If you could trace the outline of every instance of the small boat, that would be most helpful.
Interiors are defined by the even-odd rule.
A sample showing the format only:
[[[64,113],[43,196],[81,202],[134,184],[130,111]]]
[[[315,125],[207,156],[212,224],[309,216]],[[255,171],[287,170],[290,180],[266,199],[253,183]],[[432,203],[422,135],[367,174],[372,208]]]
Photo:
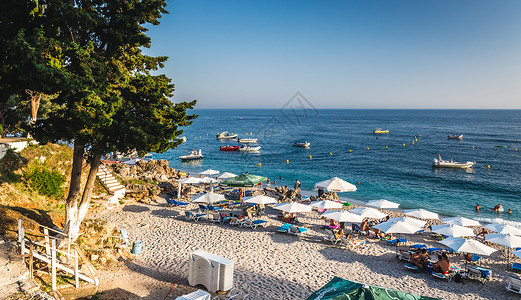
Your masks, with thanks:
[[[239,150],[239,146],[232,146],[228,145],[226,146],[222,146],[220,147],[220,151],[237,151]]]
[[[245,151],[250,152],[259,151],[261,148],[261,146],[251,146],[244,144],[240,146],[238,150],[241,151]]]
[[[448,137],[446,138],[451,139],[460,139],[460,140],[464,139],[464,136],[462,135],[453,135],[449,133]]]
[[[453,160],[447,161],[442,160],[441,156],[437,155],[438,158],[435,158],[433,162],[433,167],[446,168],[461,168],[465,169],[470,168],[477,163],[469,161],[465,162],[454,162]]]
[[[218,134],[217,135],[217,139],[232,139],[237,138],[238,134],[229,134],[228,131],[223,131],[225,132],[222,132]]]
[[[381,128],[375,128],[373,131],[374,134],[380,134],[389,133],[389,130],[384,130]]]
[[[311,145],[310,144],[309,142],[296,142],[291,146],[296,147],[303,147],[307,148]]]
[[[258,142],[258,138],[246,138],[244,139],[238,139],[238,142],[241,143],[245,144],[248,143],[256,143]]]
[[[184,136],[176,138],[173,140],[183,143],[187,141],[187,138]]]
[[[195,150],[190,151],[188,155],[180,156],[178,157],[182,160],[180,161],[188,161],[201,159],[204,157],[201,152],[201,149],[197,150],[199,151]]]

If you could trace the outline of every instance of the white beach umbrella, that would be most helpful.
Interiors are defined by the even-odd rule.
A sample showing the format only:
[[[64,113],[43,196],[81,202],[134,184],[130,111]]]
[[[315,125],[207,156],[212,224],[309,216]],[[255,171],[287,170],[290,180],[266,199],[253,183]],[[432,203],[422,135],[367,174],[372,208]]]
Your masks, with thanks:
[[[209,169],[207,170],[206,170],[202,172],[198,173],[201,175],[216,175],[220,173],[220,172],[216,170]]]
[[[515,235],[509,234],[485,234],[485,241],[497,244],[502,245],[509,248],[514,248],[521,247],[521,237]]]
[[[200,183],[208,183],[206,184],[216,183],[218,182],[215,178],[205,177],[201,178],[200,179]]]
[[[441,225],[433,225],[432,228],[432,232],[433,232],[447,236],[457,237],[468,236],[474,236],[474,232],[473,229],[462,226],[451,224],[443,224]]]
[[[362,216],[351,213],[345,210],[339,210],[335,211],[328,211],[321,215],[321,217],[324,217],[335,220],[339,222],[356,223],[360,223],[362,222],[364,218]]]
[[[382,209],[393,208],[398,208],[400,204],[383,199],[379,199],[381,200],[376,200],[370,201],[366,204],[369,206],[370,206]]]
[[[310,203],[310,207],[311,206],[322,209],[333,209],[342,208],[343,206],[343,204],[341,203],[328,200],[323,200],[319,201],[315,201]]]
[[[412,210],[406,210],[405,213],[406,215],[422,219],[439,219],[439,217],[437,213],[435,213],[422,209],[416,209]]]
[[[226,180],[237,176],[237,175],[232,173],[226,172],[223,173],[219,176],[217,178],[222,180]]]
[[[387,222],[402,221],[409,223],[415,226],[417,226],[423,228],[427,222],[413,218],[408,217],[404,216],[405,217],[400,217],[392,218],[388,219]]]
[[[456,237],[449,237],[439,242],[442,244],[457,252],[471,253],[479,255],[484,255],[488,256],[497,250],[482,243],[478,241],[471,239],[462,238]]]
[[[315,184],[315,188],[319,189],[323,189],[332,192],[341,192],[356,191],[356,186],[339,178],[335,177],[334,178],[319,182]]]
[[[360,215],[363,217],[368,218],[372,218],[381,219],[387,216],[388,215],[377,210],[372,208],[358,207],[351,210],[349,211],[352,213]]]
[[[179,180],[177,181],[183,184],[197,184],[201,183],[201,179],[200,178],[192,177],[187,177]]]
[[[277,200],[274,198],[263,195],[259,195],[257,196],[247,197],[243,199],[245,203],[250,203],[266,205],[267,204],[273,204],[277,203]]]
[[[281,203],[274,206],[274,209],[280,210],[288,213],[307,212],[311,211],[312,207],[311,206],[295,202],[291,202],[289,203]]]
[[[463,217],[459,216],[457,217],[455,217],[442,219],[442,222],[447,224],[451,224],[463,226],[481,226],[481,224],[477,221]]]
[[[420,230],[421,228],[420,226],[416,226],[410,223],[403,221],[397,221],[389,222],[387,221],[371,227],[377,229],[385,233],[402,234],[411,234],[416,232]]]
[[[510,234],[514,235],[521,236],[521,229],[518,228],[507,224],[489,224],[483,227],[494,232],[501,234]]]
[[[213,204],[220,201],[226,200],[226,199],[224,195],[211,192],[209,192],[202,195],[195,197],[193,200],[194,203],[204,203]]]

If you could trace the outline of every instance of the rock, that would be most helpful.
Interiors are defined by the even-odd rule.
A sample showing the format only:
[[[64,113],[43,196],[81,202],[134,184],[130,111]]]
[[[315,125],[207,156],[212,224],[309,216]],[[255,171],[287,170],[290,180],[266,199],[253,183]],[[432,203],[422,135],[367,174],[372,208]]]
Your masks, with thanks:
[[[125,196],[137,199],[141,199],[147,197],[153,197],[158,195],[161,193],[161,189],[158,185],[147,183],[145,184],[130,184],[126,186],[126,192]]]
[[[115,173],[120,176],[124,179],[128,179],[137,178],[144,181],[155,181],[157,182],[166,181],[175,175],[175,169],[169,167],[168,161],[164,160],[155,160],[147,161],[139,160],[135,165],[115,164],[111,164],[110,166]]]
[[[322,200],[330,200],[335,201],[339,200],[337,193],[333,192],[326,192],[319,198]]]

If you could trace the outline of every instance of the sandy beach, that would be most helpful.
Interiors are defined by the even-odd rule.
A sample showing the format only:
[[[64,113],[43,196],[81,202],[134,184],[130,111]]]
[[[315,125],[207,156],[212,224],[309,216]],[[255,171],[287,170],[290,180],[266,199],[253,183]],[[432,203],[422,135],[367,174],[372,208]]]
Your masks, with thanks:
[[[335,276],[365,283],[417,294],[445,299],[509,299],[515,295],[506,291],[504,279],[507,275],[507,264],[500,250],[482,259],[482,266],[492,269],[493,278],[483,285],[479,282],[466,280],[464,284],[444,281],[424,273],[415,273],[404,268],[404,263],[396,259],[395,247],[384,242],[369,238],[365,247],[353,250],[341,248],[323,240],[327,232],[321,228],[324,222],[316,211],[298,214],[302,226],[311,229],[301,237],[276,232],[275,229],[283,224],[276,216],[278,212],[267,206],[263,219],[268,221],[268,227],[255,230],[205,221],[189,222],[184,220],[184,211],[197,208],[194,204],[179,208],[166,207],[166,202],[153,202],[149,204],[132,204],[101,212],[97,217],[128,230],[131,241],[138,240],[143,241],[143,252],[125,261],[122,270],[115,272],[103,271],[99,273],[102,291],[108,291],[103,298],[110,297],[160,299],[166,296],[175,280],[180,279],[170,294],[170,299],[197,289],[188,286],[187,275],[189,254],[196,250],[203,250],[234,260],[234,286],[249,295],[250,299],[305,299]],[[427,235],[407,235],[409,245],[420,243],[433,247],[441,245]],[[463,255],[450,256],[454,265],[464,268]],[[403,215],[396,211],[385,211],[393,217]]]

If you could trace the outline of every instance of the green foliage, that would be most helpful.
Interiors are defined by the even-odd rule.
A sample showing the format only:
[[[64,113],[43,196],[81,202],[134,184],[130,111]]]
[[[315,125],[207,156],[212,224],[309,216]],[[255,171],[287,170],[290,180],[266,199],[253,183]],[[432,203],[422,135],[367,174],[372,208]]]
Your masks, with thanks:
[[[32,164],[25,169],[23,173],[24,178],[31,188],[37,191],[39,194],[51,197],[57,198],[62,197],[64,192],[62,186],[65,181],[65,177],[58,171],[49,169],[46,165],[42,164]]]
[[[4,157],[0,161],[0,182],[5,182],[14,183],[20,181],[20,177],[18,174],[14,173],[28,162],[26,159],[12,149],[8,149]]]

